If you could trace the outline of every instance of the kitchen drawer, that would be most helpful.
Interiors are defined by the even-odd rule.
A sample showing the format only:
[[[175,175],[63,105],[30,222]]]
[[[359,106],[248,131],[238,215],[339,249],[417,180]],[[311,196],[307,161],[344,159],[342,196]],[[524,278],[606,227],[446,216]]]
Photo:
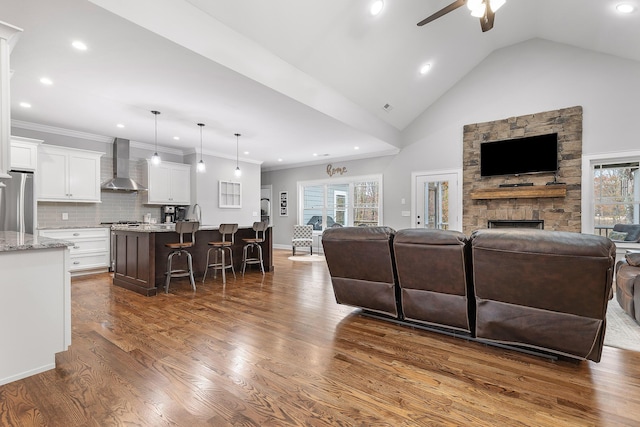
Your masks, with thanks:
[[[77,229],[50,229],[40,230],[40,235],[47,237],[76,242],[77,239],[96,238],[103,238],[108,239],[110,231],[109,228],[79,228]]]
[[[78,254],[86,253],[105,252],[108,248],[109,242],[108,238],[94,239],[86,239],[74,238],[73,240],[69,239],[75,244],[70,249],[70,253],[72,256]]]
[[[108,253],[101,253],[103,254],[75,255],[71,255],[70,260],[70,271],[73,272],[81,270],[93,269],[107,267],[109,266],[110,262]]]

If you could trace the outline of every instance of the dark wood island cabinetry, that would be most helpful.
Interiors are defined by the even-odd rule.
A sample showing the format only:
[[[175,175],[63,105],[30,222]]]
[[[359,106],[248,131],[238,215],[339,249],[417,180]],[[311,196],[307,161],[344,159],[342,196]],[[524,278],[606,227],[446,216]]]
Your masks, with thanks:
[[[164,244],[179,241],[179,236],[170,226],[162,225],[143,225],[138,227],[114,226],[112,233],[112,247],[115,252],[112,256],[115,261],[114,269],[113,284],[147,296],[153,296],[164,286],[167,257],[170,251]],[[194,274],[196,279],[196,286],[202,283],[201,279],[205,269],[207,251],[210,247],[207,242],[220,240],[220,235],[216,226],[202,226],[196,233],[196,245],[190,249],[193,259]],[[241,270],[243,238],[252,238],[256,236],[251,226],[239,227],[235,237],[235,243],[232,247],[234,266],[238,274]],[[265,240],[262,244],[264,265],[265,271],[273,271],[272,252],[272,231],[270,226],[265,233]],[[186,257],[174,257],[174,268],[183,268],[177,263],[186,263]],[[247,272],[260,269],[256,266],[248,266]]]

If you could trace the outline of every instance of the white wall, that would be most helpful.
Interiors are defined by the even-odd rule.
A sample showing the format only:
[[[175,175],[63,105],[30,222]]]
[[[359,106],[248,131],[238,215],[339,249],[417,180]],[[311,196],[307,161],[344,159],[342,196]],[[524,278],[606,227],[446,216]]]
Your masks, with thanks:
[[[201,223],[207,225],[218,225],[222,223],[237,223],[241,226],[251,226],[254,221],[260,221],[260,164],[238,162],[242,173],[241,177],[237,178],[234,174],[237,161],[205,155],[202,156],[206,166],[206,173],[196,173],[196,155],[189,155],[185,156],[185,163],[192,163],[192,205],[196,203],[200,205],[202,214]],[[241,208],[219,208],[219,184],[220,180],[236,182],[241,182]]]
[[[384,224],[397,229],[411,227],[410,218],[401,216],[401,210],[408,210],[411,197],[411,173],[415,171],[433,171],[462,168],[462,134],[464,125],[501,119],[579,105],[583,107],[583,154],[629,151],[638,148],[637,124],[640,108],[640,63],[539,39],[534,39],[495,52],[490,55],[403,131],[404,149],[387,163],[368,158],[358,163],[365,174],[382,173],[384,189]],[[263,173],[263,184],[274,183],[274,199],[282,189],[290,190],[290,209],[295,209],[295,200],[291,199],[297,180],[319,179],[312,166],[290,170]],[[273,229],[276,243],[286,241],[278,229]],[[287,230],[295,223],[290,220],[280,222]],[[404,197],[408,205],[399,204]]]

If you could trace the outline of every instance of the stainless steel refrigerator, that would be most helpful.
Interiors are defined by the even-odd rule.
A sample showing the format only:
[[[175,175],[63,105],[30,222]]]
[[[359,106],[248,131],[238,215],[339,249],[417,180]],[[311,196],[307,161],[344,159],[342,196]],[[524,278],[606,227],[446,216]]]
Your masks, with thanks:
[[[0,231],[13,231],[33,234],[34,230],[34,210],[35,205],[34,190],[34,177],[32,172],[24,172],[10,171],[11,179],[6,179],[2,181],[6,187],[0,187]]]

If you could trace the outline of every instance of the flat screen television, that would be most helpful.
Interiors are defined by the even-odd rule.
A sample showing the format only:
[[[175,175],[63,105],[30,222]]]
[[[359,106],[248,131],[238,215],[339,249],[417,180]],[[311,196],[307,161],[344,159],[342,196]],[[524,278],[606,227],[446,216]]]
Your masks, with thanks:
[[[482,177],[539,173],[556,173],[558,166],[558,152],[557,133],[482,143],[480,147],[480,168]]]

